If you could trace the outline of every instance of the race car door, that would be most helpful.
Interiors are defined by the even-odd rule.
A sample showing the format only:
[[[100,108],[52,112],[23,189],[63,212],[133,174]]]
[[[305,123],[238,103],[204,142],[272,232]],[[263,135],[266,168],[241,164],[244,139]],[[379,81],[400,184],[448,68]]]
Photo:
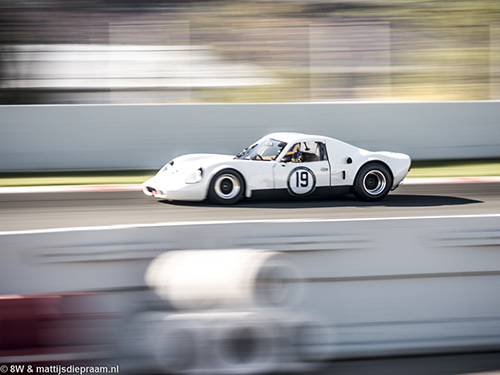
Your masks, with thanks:
[[[324,143],[320,141],[306,141],[304,142],[298,142],[290,146],[284,154],[279,162],[273,167],[274,185],[274,189],[285,189],[291,196],[306,196],[311,194],[319,188],[330,186],[330,168],[326,153],[326,147]]]

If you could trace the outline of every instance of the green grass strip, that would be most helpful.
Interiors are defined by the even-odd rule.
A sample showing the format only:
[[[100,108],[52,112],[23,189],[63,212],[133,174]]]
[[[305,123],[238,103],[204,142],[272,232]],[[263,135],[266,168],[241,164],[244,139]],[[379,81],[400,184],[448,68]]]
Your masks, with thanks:
[[[154,170],[133,170],[131,171],[117,171],[53,172],[27,173],[0,173],[0,186],[6,187],[21,186],[75,185],[139,184],[151,177],[158,171]],[[415,161],[407,178],[450,177],[469,177],[500,176],[500,159],[470,159],[466,160]]]
[[[154,175],[157,171],[147,170],[137,170],[133,171],[109,171],[79,172],[75,171],[71,172],[51,172],[29,173],[0,173],[0,187],[25,186],[38,186],[61,185],[104,185],[127,184],[140,184]]]
[[[450,160],[428,161],[417,161],[413,162],[408,178],[421,178],[444,177],[475,177],[500,176],[500,159],[468,159],[466,160]]]

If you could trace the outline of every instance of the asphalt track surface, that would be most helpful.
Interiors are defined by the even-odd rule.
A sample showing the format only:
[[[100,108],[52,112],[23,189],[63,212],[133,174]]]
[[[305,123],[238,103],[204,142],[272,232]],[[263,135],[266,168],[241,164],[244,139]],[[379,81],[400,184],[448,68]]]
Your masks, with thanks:
[[[317,200],[260,201],[244,200],[233,206],[219,206],[206,202],[168,202],[145,196],[141,191],[40,193],[0,194],[0,231],[11,231],[58,228],[130,224],[146,224],[172,222],[302,219],[341,219],[443,216],[500,214],[500,183],[496,182],[482,183],[404,185],[388,195],[383,201],[374,203],[360,202],[350,195]]]
[[[339,361],[330,364],[322,371],[317,375],[457,375],[462,374],[473,375],[500,375],[500,352],[490,352],[488,353],[477,353],[422,356],[366,359],[365,360]]]

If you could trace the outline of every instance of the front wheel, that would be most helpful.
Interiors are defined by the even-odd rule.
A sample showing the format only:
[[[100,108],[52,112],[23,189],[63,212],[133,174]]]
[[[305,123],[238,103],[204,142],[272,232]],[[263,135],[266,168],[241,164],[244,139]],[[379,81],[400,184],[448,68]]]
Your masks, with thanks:
[[[357,174],[353,188],[354,195],[359,199],[367,201],[379,201],[386,197],[392,187],[393,179],[391,173],[388,168],[381,164],[375,163],[377,164],[370,164],[363,166]]]
[[[238,172],[231,170],[224,170],[217,173],[211,181],[208,193],[208,197],[212,203],[219,204],[235,204],[241,197],[244,190],[244,184],[242,176]]]

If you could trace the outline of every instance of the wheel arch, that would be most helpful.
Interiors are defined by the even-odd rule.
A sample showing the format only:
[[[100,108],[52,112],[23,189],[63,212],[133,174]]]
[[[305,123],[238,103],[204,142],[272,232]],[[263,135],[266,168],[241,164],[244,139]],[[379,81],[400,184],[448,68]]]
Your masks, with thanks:
[[[210,189],[213,180],[216,175],[221,172],[226,171],[230,171],[235,173],[239,175],[242,178],[244,196],[247,197],[249,196],[247,191],[247,187],[248,185],[245,176],[242,172],[235,168],[231,166],[225,165],[221,165],[211,171],[207,180],[205,191],[205,200],[208,196],[208,193]]]
[[[379,159],[372,159],[374,160],[369,160],[366,162],[362,164],[357,168],[353,182],[353,186],[355,184],[361,169],[368,165],[381,165],[387,168],[389,171],[391,175],[392,181],[394,181],[394,174],[391,167],[385,162]]]

